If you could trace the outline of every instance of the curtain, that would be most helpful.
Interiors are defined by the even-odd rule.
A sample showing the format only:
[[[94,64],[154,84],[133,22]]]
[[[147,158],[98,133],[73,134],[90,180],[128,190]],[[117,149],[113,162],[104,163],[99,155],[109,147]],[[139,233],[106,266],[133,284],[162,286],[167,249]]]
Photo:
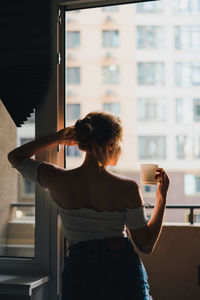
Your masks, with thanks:
[[[51,69],[51,60],[50,15],[50,0],[31,0],[27,1],[21,0],[5,0],[0,2],[0,98],[16,125],[20,127],[34,109],[38,108],[44,98],[48,87],[49,77]]]

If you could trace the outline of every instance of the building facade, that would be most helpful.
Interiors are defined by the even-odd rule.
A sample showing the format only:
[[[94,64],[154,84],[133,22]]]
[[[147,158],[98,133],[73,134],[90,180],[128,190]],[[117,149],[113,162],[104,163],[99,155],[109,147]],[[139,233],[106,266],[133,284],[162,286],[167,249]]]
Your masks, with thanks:
[[[75,11],[66,13],[66,125],[74,124],[77,119],[83,117],[89,112],[95,110],[106,110],[119,116],[122,120],[124,131],[123,152],[117,167],[112,171],[132,177],[137,181],[141,188],[145,202],[155,203],[155,186],[141,186],[139,178],[139,168],[141,163],[156,163],[161,167],[165,168],[171,179],[168,200],[168,204],[199,204],[200,196],[200,174],[198,166],[200,155],[200,61],[199,57],[200,43],[200,0],[172,0],[170,1],[158,1]],[[85,156],[75,147],[68,147],[67,152],[67,168],[73,168],[80,164]],[[184,222],[188,220],[188,211],[171,211],[166,213],[166,221]],[[196,211],[195,221],[200,221],[198,211]]]

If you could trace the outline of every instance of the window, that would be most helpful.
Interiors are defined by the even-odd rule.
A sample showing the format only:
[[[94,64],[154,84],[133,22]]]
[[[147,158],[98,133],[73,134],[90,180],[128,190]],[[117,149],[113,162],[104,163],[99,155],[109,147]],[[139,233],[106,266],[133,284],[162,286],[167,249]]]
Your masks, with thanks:
[[[193,62],[187,63],[183,62],[185,63],[175,63],[175,79],[176,85],[181,86],[187,87],[192,86],[199,86],[200,84],[200,62]]]
[[[148,185],[145,185],[144,188],[144,192],[147,193],[155,193],[157,189],[157,188],[156,184],[155,186],[151,185],[152,186]]]
[[[68,146],[67,149],[67,156],[70,157],[80,157],[81,156],[80,151],[77,146]]]
[[[199,50],[200,48],[200,26],[175,26],[175,47],[176,49],[187,50]]]
[[[78,31],[67,31],[66,34],[66,47],[69,48],[77,48],[80,44],[80,32]]]
[[[154,62],[139,62],[138,65],[138,84],[141,85],[164,85],[164,63]]]
[[[75,120],[80,118],[80,104],[67,104],[67,121],[70,121]]]
[[[175,0],[177,1],[173,1],[174,8],[174,12],[178,13],[179,14],[199,14],[200,12],[200,0]]]
[[[184,177],[184,191],[186,195],[192,195],[198,193],[200,193],[200,175],[197,176],[193,174],[185,174]]]
[[[110,65],[108,66],[104,66],[103,69],[103,83],[108,84],[114,84],[119,83],[119,66],[114,65]]]
[[[80,84],[80,67],[67,67],[67,84]]]
[[[183,123],[188,124],[194,122],[200,122],[200,99],[184,98],[180,98],[182,99],[176,99],[176,119],[177,123]]]
[[[27,194],[34,194],[35,192],[35,183],[29,180],[25,179],[24,180],[24,193]]]
[[[138,101],[138,111],[137,115],[139,123],[140,122],[164,122],[166,119],[166,104],[164,99],[160,99],[144,98],[139,98]]]
[[[148,1],[150,2],[141,3],[137,3],[136,5],[136,9],[137,13],[159,13],[163,11],[163,1]]]
[[[120,103],[104,103],[103,105],[103,109],[111,113],[117,115],[115,116],[120,116]]]
[[[102,8],[102,11],[105,12],[113,12],[118,11],[119,7],[114,5],[112,6],[107,6]]]
[[[137,47],[140,49],[156,49],[163,48],[164,44],[164,27],[162,26],[137,26]]]
[[[166,153],[165,146],[166,148],[165,141],[165,136],[139,136],[139,159],[165,159],[166,157]]]
[[[0,200],[0,208],[1,212],[0,225],[0,257],[6,257],[9,262],[9,257],[12,257],[12,262],[6,266],[11,269],[19,257],[22,261],[25,258],[30,260],[27,267],[31,268],[32,259],[35,255],[35,235],[37,234],[35,231],[35,186],[34,182],[27,181],[22,176],[15,168],[12,168],[7,159],[7,154],[15,148],[33,140],[35,136],[35,130],[34,113],[30,116],[34,118],[30,121],[30,117],[20,128],[16,128],[11,118],[0,100],[0,120],[1,124],[0,137],[1,141],[0,148],[1,157],[0,160],[1,172],[0,185],[1,189]],[[26,266],[21,266],[20,268],[26,268]],[[15,270],[16,273],[19,270]]]
[[[180,159],[196,159],[200,158],[200,135],[196,134],[191,135],[185,136],[187,135],[182,135],[176,136],[176,140],[177,158]]]
[[[200,122],[200,99],[193,99],[193,106],[194,120],[196,122]]]
[[[119,31],[117,30],[104,30],[102,33],[103,41],[102,39],[103,43],[103,47],[105,48],[114,47],[119,47]]]
[[[23,145],[33,140],[32,138],[20,138],[20,145]]]

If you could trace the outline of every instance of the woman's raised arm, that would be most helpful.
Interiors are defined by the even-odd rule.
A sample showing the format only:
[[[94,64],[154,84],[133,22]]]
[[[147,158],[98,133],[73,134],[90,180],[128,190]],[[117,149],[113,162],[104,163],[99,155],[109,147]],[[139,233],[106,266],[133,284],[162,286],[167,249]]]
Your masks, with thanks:
[[[22,162],[24,160],[27,158],[29,158],[34,155],[46,149],[51,147],[56,146],[59,144],[58,136],[57,133],[54,133],[47,136],[39,138],[33,141],[27,143],[21,146],[16,148],[10,152],[8,154],[8,159],[11,164],[15,167],[18,167]]]
[[[133,240],[136,245],[140,251],[146,254],[151,254],[154,249],[160,235],[162,227],[164,214],[166,203],[166,198],[169,185],[169,179],[167,175],[163,170],[159,168],[156,176],[159,182],[156,194],[156,203],[151,217],[148,223],[144,227],[137,229],[133,229],[129,228],[130,233]],[[133,199],[137,202],[137,205],[144,205],[140,192],[138,187],[134,191],[132,195]]]

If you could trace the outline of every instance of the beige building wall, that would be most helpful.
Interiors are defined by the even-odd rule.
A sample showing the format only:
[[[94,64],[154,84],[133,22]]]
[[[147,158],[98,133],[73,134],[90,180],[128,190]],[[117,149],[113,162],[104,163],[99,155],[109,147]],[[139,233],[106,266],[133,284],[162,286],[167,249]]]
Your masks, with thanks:
[[[0,187],[1,191],[0,196],[0,255],[4,255],[6,250],[4,246],[7,242],[7,235],[8,223],[10,216],[10,203],[17,202],[17,170],[13,169],[7,159],[7,154],[16,147],[16,127],[14,123],[8,113],[0,99],[0,160]]]

